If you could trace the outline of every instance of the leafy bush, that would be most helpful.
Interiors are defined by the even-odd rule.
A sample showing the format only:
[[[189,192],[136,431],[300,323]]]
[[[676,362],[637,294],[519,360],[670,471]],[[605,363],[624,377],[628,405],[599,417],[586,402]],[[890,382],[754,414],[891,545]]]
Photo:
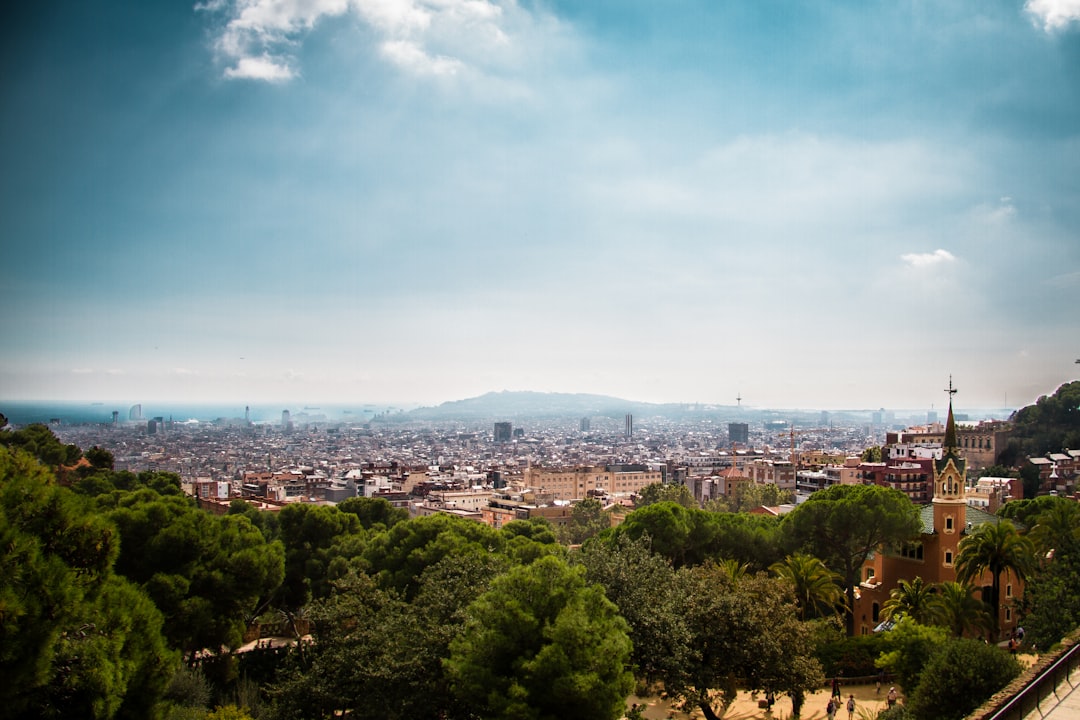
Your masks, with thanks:
[[[910,696],[909,707],[917,720],[959,720],[969,714],[1018,675],[1022,669],[1015,658],[1000,648],[972,639],[953,639],[942,646],[932,656],[923,670],[918,686]]]

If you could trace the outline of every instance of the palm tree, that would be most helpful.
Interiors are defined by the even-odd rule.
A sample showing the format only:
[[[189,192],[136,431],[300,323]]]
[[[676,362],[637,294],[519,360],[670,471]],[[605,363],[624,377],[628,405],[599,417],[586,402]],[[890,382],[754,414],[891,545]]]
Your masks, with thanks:
[[[747,576],[750,566],[746,563],[740,563],[738,560],[729,558],[722,561],[718,564],[719,569],[722,570],[733,583],[737,583]]]
[[[1041,554],[1058,553],[1076,548],[1080,540],[1080,504],[1071,500],[1061,499],[1036,517],[1035,524],[1029,534],[1032,540],[1037,546]]]
[[[835,613],[844,606],[844,594],[840,584],[843,576],[831,570],[819,559],[808,554],[796,553],[769,567],[774,574],[792,584],[801,620]]]
[[[956,558],[957,580],[964,584],[972,584],[987,570],[992,577],[991,596],[988,601],[993,610],[993,630],[996,638],[999,627],[1001,574],[1007,573],[1022,581],[1030,576],[1034,567],[1034,546],[1030,539],[1020,534],[1013,524],[1007,520],[984,524],[962,541]]]
[[[974,596],[975,587],[954,582],[944,582],[937,585],[937,591],[931,602],[931,615],[935,624],[947,627],[955,637],[962,637],[967,633],[977,636],[993,630],[993,624],[988,604]]]
[[[934,586],[926,584],[921,577],[915,577],[912,581],[900,580],[897,586],[890,593],[890,598],[883,604],[881,611],[885,619],[891,619],[895,615],[907,616],[914,621],[921,624],[931,624],[933,617],[932,609],[935,592]]]

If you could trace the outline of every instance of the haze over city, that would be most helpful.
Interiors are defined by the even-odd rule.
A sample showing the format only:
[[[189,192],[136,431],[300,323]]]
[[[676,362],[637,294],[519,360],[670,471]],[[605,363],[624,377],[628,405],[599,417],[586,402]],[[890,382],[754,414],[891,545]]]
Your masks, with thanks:
[[[1080,6],[1075,0],[960,0],[948,3],[633,2],[375,1],[186,0],[177,3],[21,3],[0,29],[0,227],[4,312],[0,314],[0,400],[440,403],[500,389],[598,393],[636,400],[818,408],[943,407],[950,373],[965,407],[1020,407],[1077,376],[1080,341]]]

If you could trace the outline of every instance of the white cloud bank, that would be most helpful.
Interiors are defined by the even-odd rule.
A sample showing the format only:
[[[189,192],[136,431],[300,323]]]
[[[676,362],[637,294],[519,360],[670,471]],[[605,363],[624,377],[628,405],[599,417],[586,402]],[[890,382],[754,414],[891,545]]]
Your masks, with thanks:
[[[1063,29],[1071,23],[1080,22],[1080,0],[1028,0],[1025,4],[1025,11],[1031,15],[1035,23],[1040,26],[1047,32]]]
[[[925,268],[936,267],[955,262],[957,257],[945,249],[938,249],[930,253],[909,253],[901,255],[901,260],[914,268]]]
[[[453,75],[467,66],[466,56],[486,57],[510,43],[505,27],[522,11],[510,0],[502,0],[502,4],[486,0],[208,0],[195,5],[195,10],[217,16],[220,23],[215,32],[214,48],[226,64],[225,78],[281,82],[292,79],[299,74],[292,51],[308,32],[323,19],[346,16],[356,17],[377,34],[379,55],[405,71],[421,75]]]

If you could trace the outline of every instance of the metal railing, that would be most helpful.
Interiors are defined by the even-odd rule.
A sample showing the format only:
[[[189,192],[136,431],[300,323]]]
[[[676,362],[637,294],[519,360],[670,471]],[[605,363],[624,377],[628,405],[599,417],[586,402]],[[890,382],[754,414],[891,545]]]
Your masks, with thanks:
[[[1071,673],[1080,667],[1080,642],[1069,648],[1030,683],[995,711],[983,716],[983,720],[1021,720],[1039,709],[1040,715],[1045,714],[1043,705],[1052,695],[1054,706],[1058,701],[1058,687],[1067,682]],[[1069,691],[1073,687],[1068,685]]]

